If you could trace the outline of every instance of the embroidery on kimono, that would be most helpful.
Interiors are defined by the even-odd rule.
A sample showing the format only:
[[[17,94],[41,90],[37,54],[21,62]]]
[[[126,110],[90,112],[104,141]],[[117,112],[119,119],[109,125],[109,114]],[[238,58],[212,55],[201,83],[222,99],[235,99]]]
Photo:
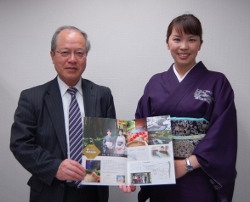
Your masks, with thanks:
[[[207,90],[203,90],[197,89],[194,94],[194,98],[197,99],[204,101],[205,101],[209,104],[211,104],[214,100],[213,96],[212,98],[213,93],[211,91]]]

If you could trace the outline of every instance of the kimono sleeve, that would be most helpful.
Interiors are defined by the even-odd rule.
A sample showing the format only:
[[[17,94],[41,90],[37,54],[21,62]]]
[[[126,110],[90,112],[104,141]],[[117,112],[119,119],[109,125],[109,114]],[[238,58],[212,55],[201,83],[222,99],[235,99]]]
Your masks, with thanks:
[[[219,80],[214,88],[214,103],[212,115],[210,118],[210,126],[208,131],[206,135],[203,139],[197,146],[193,154],[195,154],[199,163],[204,171],[211,179],[210,181],[214,184],[214,188],[217,190],[218,196],[222,199],[226,199],[230,202],[232,197],[234,188],[234,183],[236,176],[236,168],[237,142],[237,125],[236,110],[234,100],[234,93],[229,82],[228,81],[225,76]]]

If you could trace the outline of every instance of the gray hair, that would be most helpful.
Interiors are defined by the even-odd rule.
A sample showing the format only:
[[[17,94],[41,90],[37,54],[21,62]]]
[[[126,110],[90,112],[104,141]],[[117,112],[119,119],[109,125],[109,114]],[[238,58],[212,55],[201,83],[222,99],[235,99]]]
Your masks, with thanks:
[[[55,32],[52,38],[51,43],[51,51],[55,53],[57,42],[57,38],[60,32],[64,30],[71,30],[76,31],[82,34],[86,42],[86,53],[88,54],[89,51],[91,46],[89,41],[88,38],[87,34],[79,29],[73,26],[62,26],[58,28]]]

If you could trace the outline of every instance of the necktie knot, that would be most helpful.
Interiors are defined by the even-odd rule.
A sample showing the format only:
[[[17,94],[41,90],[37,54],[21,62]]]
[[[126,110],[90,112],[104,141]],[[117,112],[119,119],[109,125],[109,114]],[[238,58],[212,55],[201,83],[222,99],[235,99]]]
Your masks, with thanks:
[[[77,90],[75,87],[71,87],[67,89],[67,90],[71,95],[72,96],[76,94]]]

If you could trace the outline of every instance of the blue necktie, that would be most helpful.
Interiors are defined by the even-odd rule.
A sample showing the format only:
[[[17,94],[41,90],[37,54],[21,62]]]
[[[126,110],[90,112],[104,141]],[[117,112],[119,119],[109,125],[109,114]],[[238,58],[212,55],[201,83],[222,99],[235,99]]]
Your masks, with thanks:
[[[71,97],[71,102],[69,108],[69,136],[70,154],[70,158],[80,163],[81,165],[82,161],[82,157],[83,137],[83,132],[82,119],[80,109],[76,99],[76,95],[77,89],[73,87],[72,87],[67,90],[70,93]],[[78,185],[80,184],[80,181],[75,183]]]

